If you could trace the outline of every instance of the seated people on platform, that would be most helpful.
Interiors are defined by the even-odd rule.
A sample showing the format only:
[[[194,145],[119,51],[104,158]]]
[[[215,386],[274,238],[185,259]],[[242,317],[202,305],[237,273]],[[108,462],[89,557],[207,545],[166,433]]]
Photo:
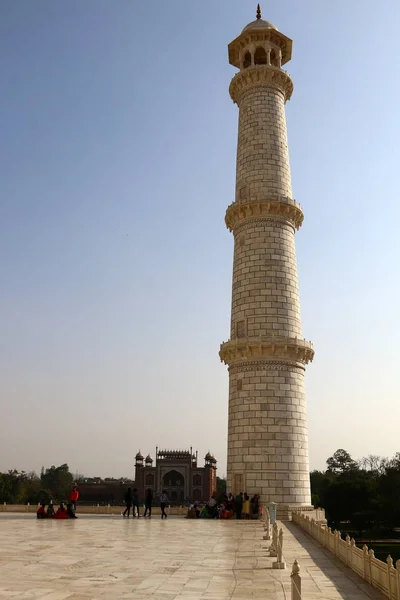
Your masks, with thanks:
[[[233,518],[234,512],[233,508],[233,504],[229,497],[225,495],[222,503],[220,507],[220,518],[223,519],[228,519]]]
[[[187,513],[187,518],[192,519],[199,518],[200,516],[201,511],[199,506],[198,506],[197,502],[195,502],[189,506]]]
[[[47,515],[45,509],[45,503],[41,503],[37,511],[37,518],[40,519],[47,518]]]
[[[55,519],[68,519],[68,514],[66,509],[63,503],[61,503],[54,516]]]
[[[67,512],[68,518],[74,518],[74,519],[78,518],[75,513],[74,511],[72,502],[69,502],[67,505]]]
[[[196,513],[194,505],[190,505],[187,511],[187,513],[186,518],[191,519],[195,519],[196,517]]]
[[[49,518],[53,518],[55,513],[53,501],[51,500],[48,506],[47,511],[47,517]]]
[[[214,496],[211,496],[210,500],[208,501],[206,506],[207,510],[207,517],[210,518],[218,518],[219,514],[217,505],[217,501],[215,500]]]

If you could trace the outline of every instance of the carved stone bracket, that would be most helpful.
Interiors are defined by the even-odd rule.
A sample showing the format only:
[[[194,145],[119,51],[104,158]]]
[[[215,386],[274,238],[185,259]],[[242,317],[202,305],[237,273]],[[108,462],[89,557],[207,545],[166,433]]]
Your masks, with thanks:
[[[299,229],[302,224],[304,217],[301,207],[297,202],[288,198],[280,200],[275,200],[259,202],[245,202],[247,203],[236,202],[232,203],[227,209],[225,217],[225,221],[227,228],[231,231],[246,221],[265,216],[269,218],[273,217],[277,220],[291,224],[295,229]]]
[[[290,99],[294,88],[293,83],[289,75],[283,70],[277,67],[262,65],[255,65],[236,74],[232,80],[229,88],[229,92],[232,99],[235,103],[239,104],[242,94],[249,89],[253,87],[268,87],[278,89],[284,96],[285,102]]]
[[[247,359],[251,360],[264,359],[268,358],[282,361],[286,360],[303,364],[307,364],[313,360],[314,356],[314,351],[312,343],[303,339],[296,338],[272,337],[261,336],[257,338],[240,338],[228,341],[221,344],[219,354],[221,361],[228,365],[232,365]]]

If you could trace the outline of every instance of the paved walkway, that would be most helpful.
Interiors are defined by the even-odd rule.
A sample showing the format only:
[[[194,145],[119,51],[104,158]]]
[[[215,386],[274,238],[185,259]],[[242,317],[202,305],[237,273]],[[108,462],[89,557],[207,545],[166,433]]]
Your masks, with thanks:
[[[271,569],[273,559],[267,557],[266,546],[270,543],[262,541],[263,530],[260,522],[193,520],[174,518],[162,521],[158,518],[137,520],[107,517],[83,517],[75,521],[37,521],[33,515],[0,515],[0,598],[10,600],[125,600],[196,600],[200,599],[217,600],[229,599],[242,600],[290,600],[290,570],[295,557],[299,560],[303,582],[302,597],[306,600],[364,600],[368,598],[382,600],[382,596],[345,567],[290,522],[284,528],[284,553],[289,566],[284,572]]]

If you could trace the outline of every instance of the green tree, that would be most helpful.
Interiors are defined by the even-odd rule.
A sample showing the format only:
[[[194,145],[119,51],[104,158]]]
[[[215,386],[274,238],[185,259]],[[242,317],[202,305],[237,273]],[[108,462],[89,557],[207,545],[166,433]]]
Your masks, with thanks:
[[[338,529],[341,529],[341,522],[345,521],[349,522],[359,531],[370,528],[379,519],[379,505],[378,482],[372,477],[362,472],[354,473],[350,475],[346,473],[340,476],[337,480],[333,480],[326,491],[324,501],[324,505],[330,525]]]
[[[73,477],[69,470],[68,464],[63,464],[58,467],[52,466],[44,471],[41,477],[41,486],[43,490],[46,490],[52,498],[57,499],[61,501],[67,499],[69,493],[73,482]]]
[[[382,515],[382,519],[388,527],[400,527],[400,464],[398,469],[394,466],[387,468],[386,472],[379,478],[379,487]],[[393,460],[391,464],[395,465],[397,461]]]
[[[358,466],[356,462],[352,458],[348,452],[343,449],[338,449],[333,455],[333,456],[327,459],[328,472],[338,475],[349,472],[358,470]]]
[[[324,507],[325,494],[327,490],[332,482],[336,477],[333,473],[314,470],[310,474],[310,481],[312,498],[312,502],[315,507],[319,506]]]

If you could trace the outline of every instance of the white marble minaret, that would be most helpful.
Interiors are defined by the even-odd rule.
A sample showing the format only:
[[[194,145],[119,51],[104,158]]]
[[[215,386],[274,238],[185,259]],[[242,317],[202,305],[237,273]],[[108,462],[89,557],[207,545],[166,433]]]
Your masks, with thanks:
[[[234,249],[230,340],[221,345],[220,358],[229,366],[228,489],[234,492],[260,493],[263,502],[272,501],[287,505],[310,505],[308,442],[304,385],[305,365],[313,359],[314,353],[311,343],[302,338],[295,245],[295,231],[302,225],[303,213],[299,204],[293,200],[284,104],[292,96],[293,82],[282,66],[291,59],[292,41],[263,19],[258,5],[257,19],[245,27],[242,32],[229,46],[229,62],[239,70],[230,83],[230,96],[239,107],[239,119],[235,200],[227,209],[225,221],[234,238]]]

